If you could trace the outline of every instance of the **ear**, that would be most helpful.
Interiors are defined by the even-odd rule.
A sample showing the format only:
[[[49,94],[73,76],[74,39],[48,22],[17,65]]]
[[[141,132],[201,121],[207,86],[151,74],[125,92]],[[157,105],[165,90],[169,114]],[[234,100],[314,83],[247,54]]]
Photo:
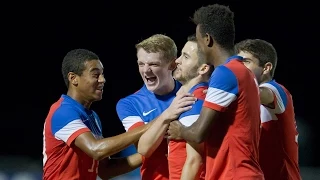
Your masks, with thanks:
[[[71,72],[68,73],[68,78],[69,82],[75,86],[79,85],[78,84],[78,77],[75,73]]]
[[[270,73],[273,68],[273,67],[272,63],[268,62],[264,65],[263,72],[263,74],[270,74]]]
[[[206,46],[211,47],[213,46],[214,42],[213,37],[212,39],[212,35],[211,37],[208,33],[206,33],[205,40]]]
[[[198,72],[200,75],[204,75],[205,74],[210,70],[210,66],[207,64],[202,64],[199,68]]]
[[[174,59],[170,64],[168,68],[169,70],[174,71],[176,69],[177,65]]]

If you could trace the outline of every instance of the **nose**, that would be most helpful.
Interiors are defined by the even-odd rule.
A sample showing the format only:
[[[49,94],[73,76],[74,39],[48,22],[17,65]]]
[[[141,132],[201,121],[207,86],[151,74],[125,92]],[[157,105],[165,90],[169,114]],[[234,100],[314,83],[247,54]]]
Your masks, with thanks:
[[[150,72],[151,70],[150,66],[147,64],[145,64],[143,68],[143,72],[146,73],[146,72]]]
[[[105,79],[103,74],[102,73],[99,77],[98,82],[101,83],[105,83],[106,81],[106,79]]]
[[[178,57],[175,61],[176,64],[181,64],[181,57],[182,56]]]

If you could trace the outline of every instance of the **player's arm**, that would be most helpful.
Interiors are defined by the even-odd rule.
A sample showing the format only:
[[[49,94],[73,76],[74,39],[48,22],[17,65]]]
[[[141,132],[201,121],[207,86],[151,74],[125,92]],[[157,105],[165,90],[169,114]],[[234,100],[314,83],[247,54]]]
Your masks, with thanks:
[[[179,115],[183,112],[187,111],[192,108],[192,106],[195,102],[196,98],[192,95],[188,93],[179,93],[174,99],[169,107],[159,116],[154,120],[153,119],[154,123],[140,138],[138,144],[138,152],[143,155],[143,156],[148,157],[156,150],[161,143],[171,121],[177,119]]]
[[[259,88],[260,90],[260,94],[261,104],[271,107],[275,109],[275,113],[280,114],[284,112],[288,101],[287,95],[282,87],[277,84],[269,83],[262,83],[264,84],[260,84]],[[261,100],[262,96],[266,96],[263,98],[265,99],[263,103],[262,98]],[[261,91],[262,89],[263,91],[263,92]],[[263,95],[261,94],[262,92],[263,94]]]
[[[181,179],[184,180],[194,180],[199,179],[200,168],[203,163],[202,159],[203,159],[202,155],[203,155],[204,148],[203,147],[203,143],[200,144],[189,142],[186,145],[186,147],[187,157],[182,170]]]
[[[169,139],[178,139],[182,138],[188,141],[199,143],[203,142],[208,133],[209,127],[216,126],[218,118],[220,113],[226,110],[229,105],[237,98],[238,90],[238,84],[237,79],[231,70],[224,66],[218,66],[215,70],[212,75],[209,83],[209,87],[207,92],[205,101],[201,110],[199,117],[195,123],[188,127],[182,126],[178,121],[174,121],[170,124],[168,132],[169,134]]]
[[[146,130],[149,126],[140,126],[131,131],[130,131],[111,137],[98,140],[93,136],[91,132],[86,132],[79,135],[75,140],[75,145],[78,147],[87,154],[94,159],[99,160],[100,160],[115,154],[126,148],[137,141],[139,138]]]
[[[263,87],[259,87],[260,93],[260,98],[261,104],[266,105],[268,105],[273,104],[274,100],[274,95],[272,91],[272,90],[269,89],[269,88],[262,86]]]
[[[140,154],[136,153],[134,154],[127,157],[117,158],[106,158],[100,161],[99,164],[98,174],[101,179],[104,180],[108,179],[127,173],[132,171],[142,165],[142,157]]]

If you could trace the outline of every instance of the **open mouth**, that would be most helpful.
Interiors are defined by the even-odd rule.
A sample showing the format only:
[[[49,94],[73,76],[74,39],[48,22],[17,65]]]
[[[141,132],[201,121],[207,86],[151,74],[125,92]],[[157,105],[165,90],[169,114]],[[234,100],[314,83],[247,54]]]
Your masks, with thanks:
[[[145,80],[146,78],[148,85],[150,83],[154,83],[155,82],[157,78],[155,77],[145,77]]]

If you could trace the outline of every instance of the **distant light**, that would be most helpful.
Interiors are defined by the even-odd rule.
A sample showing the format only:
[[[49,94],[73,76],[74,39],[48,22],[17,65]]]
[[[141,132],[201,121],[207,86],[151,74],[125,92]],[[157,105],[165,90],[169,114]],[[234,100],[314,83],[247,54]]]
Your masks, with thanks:
[[[20,172],[15,174],[14,174],[11,179],[12,180],[38,180],[33,174],[26,172]]]

